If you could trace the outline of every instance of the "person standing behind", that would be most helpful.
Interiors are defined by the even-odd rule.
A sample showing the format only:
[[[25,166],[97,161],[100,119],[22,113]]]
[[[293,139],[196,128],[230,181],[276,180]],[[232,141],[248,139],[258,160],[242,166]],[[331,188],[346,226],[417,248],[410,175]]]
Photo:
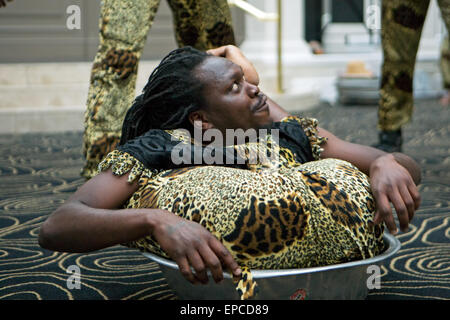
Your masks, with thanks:
[[[138,65],[148,33],[150,29],[159,6],[160,0],[103,0],[101,4],[100,28],[99,33],[100,43],[92,67],[84,122],[85,126],[83,140],[83,153],[86,159],[81,175],[88,179],[96,174],[98,165],[105,156],[114,149],[120,139],[121,130],[124,117],[134,98]],[[191,46],[201,50],[206,50],[229,44],[235,44],[235,40],[231,22],[231,14],[226,0],[167,0],[173,14],[176,41],[179,47]]]
[[[383,57],[382,76],[380,90],[380,99],[378,113],[379,142],[373,146],[387,152],[400,152],[403,145],[402,126],[411,121],[413,110],[413,79],[415,62],[421,35],[430,0],[382,0],[382,28],[381,33],[382,39]],[[448,31],[450,28],[450,0],[437,0]],[[444,74],[450,70],[443,70]]]

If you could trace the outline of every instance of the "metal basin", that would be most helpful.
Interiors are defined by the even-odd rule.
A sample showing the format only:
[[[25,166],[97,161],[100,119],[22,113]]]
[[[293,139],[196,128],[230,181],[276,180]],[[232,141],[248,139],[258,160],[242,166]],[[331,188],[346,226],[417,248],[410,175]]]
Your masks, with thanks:
[[[257,283],[259,290],[254,299],[266,300],[307,299],[365,299],[368,293],[368,283],[372,285],[376,275],[377,266],[383,261],[394,255],[401,247],[399,240],[390,234],[384,233],[384,240],[387,248],[382,254],[368,259],[321,267],[294,269],[262,270],[252,269],[252,274]],[[239,299],[235,286],[229,273],[224,273],[224,281],[217,285],[211,276],[207,285],[191,285],[179,272],[177,264],[172,261],[150,253],[142,253],[147,257],[158,263],[169,285],[175,292],[179,299],[200,300],[234,300]]]

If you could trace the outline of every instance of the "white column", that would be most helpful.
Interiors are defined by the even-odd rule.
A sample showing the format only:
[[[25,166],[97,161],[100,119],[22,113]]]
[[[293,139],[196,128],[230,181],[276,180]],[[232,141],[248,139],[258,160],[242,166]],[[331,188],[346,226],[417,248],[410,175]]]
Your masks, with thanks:
[[[284,66],[289,66],[312,56],[311,50],[304,39],[304,0],[282,0],[282,57]],[[245,20],[246,26],[246,36],[245,40],[240,47],[246,55],[251,61],[258,62],[270,65],[275,65],[277,60],[277,22],[260,21],[247,13]],[[266,12],[277,12],[277,0],[248,0],[249,3]]]
[[[426,60],[439,59],[440,55],[440,50],[441,42],[444,36],[445,30],[445,25],[443,21],[439,7],[436,0],[431,0],[422,32],[420,44],[418,52],[418,60],[424,59]]]
[[[419,48],[417,55],[414,76],[414,96],[417,98],[434,98],[440,96],[442,89],[442,75],[439,62],[440,56],[440,47],[445,31],[445,25],[443,21],[439,7],[436,0],[431,0],[422,32]]]

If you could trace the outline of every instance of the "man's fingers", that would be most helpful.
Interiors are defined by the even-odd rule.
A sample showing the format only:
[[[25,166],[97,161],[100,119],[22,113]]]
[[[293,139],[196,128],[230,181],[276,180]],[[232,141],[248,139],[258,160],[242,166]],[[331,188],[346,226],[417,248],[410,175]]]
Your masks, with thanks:
[[[223,272],[220,259],[219,259],[213,251],[207,246],[203,246],[199,251],[201,256],[203,260],[206,265],[207,269],[209,269],[215,282],[218,283],[222,281],[223,279]]]
[[[403,199],[408,212],[409,223],[412,220],[416,209],[416,205],[411,194],[410,195],[409,189],[405,186],[401,188],[400,193]]]
[[[194,269],[196,273],[195,276],[200,282],[204,284],[208,283],[208,276],[206,270],[205,265],[202,258],[198,252],[199,251],[193,250],[188,254],[188,259],[190,263]]]
[[[220,47],[212,49],[206,51],[207,53],[216,56],[225,57],[226,52],[226,48],[227,47],[224,46]]]
[[[400,229],[404,232],[408,231],[409,220],[409,216],[407,207],[404,200],[400,194],[399,190],[394,190],[390,196],[391,201],[396,211],[398,218],[400,226]]]
[[[416,211],[420,206],[421,202],[421,197],[418,189],[416,185],[414,184],[412,184],[408,186],[408,190],[414,202],[415,208]]]
[[[397,229],[390,205],[387,197],[383,194],[379,194],[377,198],[377,211],[375,215],[375,219],[374,222],[378,224],[384,221],[390,233],[395,235],[398,232]]]
[[[242,271],[230,253],[223,245],[220,241],[214,238],[214,240],[210,242],[210,246],[222,263],[225,268],[229,270],[235,277],[240,277]]]
[[[191,271],[191,270],[190,266],[186,257],[180,257],[182,258],[178,258],[176,261],[179,267],[179,269],[184,278],[193,284],[199,283],[198,282]]]

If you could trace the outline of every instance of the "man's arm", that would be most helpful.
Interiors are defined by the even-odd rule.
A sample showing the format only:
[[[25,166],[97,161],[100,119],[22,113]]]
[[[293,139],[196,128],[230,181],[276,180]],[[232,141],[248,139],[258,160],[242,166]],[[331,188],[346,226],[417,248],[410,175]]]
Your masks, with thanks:
[[[417,187],[421,180],[421,172],[419,167],[415,161],[406,155],[399,153],[389,154],[377,149],[371,147],[355,144],[341,140],[326,130],[319,127],[319,134],[329,140],[323,145],[322,157],[342,159],[351,163],[370,177],[372,192],[376,202],[377,210],[375,216],[375,223],[385,222],[390,232],[395,234],[397,230],[393,217],[390,205],[392,203],[397,213],[399,220],[401,230],[406,232],[409,223],[420,204],[420,196]]]
[[[127,175],[119,177],[114,175],[108,170],[91,179],[86,183],[64,204],[51,214],[42,226],[39,235],[39,243],[44,248],[57,251],[70,252],[88,252],[136,240],[152,234],[163,250],[178,264],[180,271],[188,281],[193,283],[200,282],[204,283],[208,282],[207,269],[211,270],[214,279],[217,283],[223,279],[222,264],[232,272],[234,276],[239,276],[241,271],[229,252],[211,233],[199,224],[179,217],[172,213],[158,209],[119,209],[123,204],[137,189],[137,183],[131,184],[127,182]],[[191,266],[196,270],[195,276],[191,271]]]
[[[420,184],[421,176],[420,169],[415,161],[406,155],[399,153],[388,154],[380,150],[371,147],[350,143],[339,139],[324,129],[319,128],[319,134],[328,139],[321,157],[328,158],[336,158],[348,161],[353,164],[370,177],[372,191],[376,202],[377,208],[374,221],[379,224],[384,220],[390,232],[396,234],[397,230],[390,206],[390,202],[394,205],[399,219],[401,229],[405,231],[420,203],[420,196],[416,185]],[[227,58],[239,65],[243,68],[246,80],[258,86],[259,77],[254,67],[236,46],[225,46],[208,51],[211,54]],[[288,112],[268,97],[270,114],[273,121],[279,121],[288,116]]]
[[[143,209],[135,209],[117,210],[134,192],[137,188],[136,184],[129,184],[126,180],[128,176],[116,177],[110,172],[101,174],[87,182],[61,206],[49,216],[42,226],[39,235],[39,241],[42,247],[52,250],[68,252],[88,252],[135,240],[149,234],[150,228],[147,212]]]

